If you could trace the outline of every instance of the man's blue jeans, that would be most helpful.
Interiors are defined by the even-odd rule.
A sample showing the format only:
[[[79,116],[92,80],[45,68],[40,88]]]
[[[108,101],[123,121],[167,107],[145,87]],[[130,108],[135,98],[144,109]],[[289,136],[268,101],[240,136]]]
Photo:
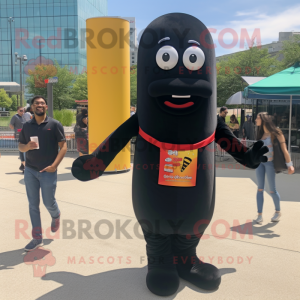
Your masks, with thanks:
[[[25,156],[26,158],[25,153],[19,151],[19,155],[21,162],[25,161]]]
[[[260,189],[264,190],[265,182],[265,173],[267,176],[268,180],[270,189],[270,193],[272,197],[275,207],[276,211],[280,211],[280,196],[276,189],[275,178],[276,175],[275,172],[273,161],[269,161],[265,163],[261,163],[257,169],[256,170],[256,174],[258,182],[257,201],[258,213],[262,213],[264,199],[263,196],[263,191],[259,191]]]
[[[24,162],[26,158],[26,153],[19,151],[19,157],[22,163],[23,162]],[[16,139],[16,143],[18,146],[19,140],[19,139]]]
[[[29,205],[29,209],[32,226],[32,237],[36,239],[42,239],[42,233],[40,213],[39,205],[40,203],[40,188],[41,191],[43,202],[50,214],[52,218],[56,218],[60,215],[60,211],[57,204],[55,197],[56,186],[57,182],[57,171],[52,173],[44,172],[41,173],[26,166],[24,173],[24,178]]]

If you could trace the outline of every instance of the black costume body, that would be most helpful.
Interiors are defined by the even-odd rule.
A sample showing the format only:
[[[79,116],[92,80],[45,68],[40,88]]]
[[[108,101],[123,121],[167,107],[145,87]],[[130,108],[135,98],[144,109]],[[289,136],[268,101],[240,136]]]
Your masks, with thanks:
[[[261,156],[268,151],[261,141],[257,142],[253,148],[248,149],[241,144],[223,122],[217,122],[216,107],[216,79],[215,56],[212,38],[205,25],[190,15],[175,13],[162,16],[153,21],[143,33],[139,47],[138,60],[137,113],[115,130],[98,148],[92,155],[82,156],[73,163],[72,174],[81,181],[91,180],[89,171],[84,170],[83,165],[89,163],[91,168],[98,166],[99,162],[107,166],[129,141],[133,136],[137,136],[133,170],[132,197],[135,214],[143,230],[147,245],[148,264],[147,287],[155,294],[165,296],[175,293],[179,284],[179,276],[202,288],[215,289],[220,285],[221,277],[218,269],[212,265],[200,262],[196,255],[196,248],[202,235],[212,218],[215,204],[215,163],[214,142],[203,148],[198,149],[196,186],[190,187],[167,186],[158,184],[160,156],[160,149],[147,141],[139,134],[139,128],[158,141],[173,144],[195,144],[206,139],[215,132],[215,141],[238,161],[251,168],[257,168],[260,162],[267,159]],[[190,61],[184,60],[185,51],[191,47],[200,48],[206,58],[200,70],[185,67],[196,61],[202,55],[197,49],[194,57],[189,56]],[[162,69],[157,62],[157,53],[164,46],[170,46],[163,55],[163,61],[168,63],[168,58],[174,64],[174,48],[178,55],[177,64],[166,70]],[[185,107],[186,102],[194,104]],[[167,39],[158,43],[163,37]],[[187,95],[191,97],[179,98]],[[104,167],[99,174],[103,173]]]

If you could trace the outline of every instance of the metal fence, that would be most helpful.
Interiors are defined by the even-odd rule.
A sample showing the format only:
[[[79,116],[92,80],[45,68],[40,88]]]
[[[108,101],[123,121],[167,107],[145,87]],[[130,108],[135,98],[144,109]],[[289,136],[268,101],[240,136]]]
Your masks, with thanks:
[[[18,141],[14,137],[14,133],[13,131],[10,133],[0,133],[0,152],[18,152]],[[70,153],[74,153],[78,152],[77,149],[77,145],[74,133],[65,133],[68,151]],[[220,159],[220,161],[226,160],[231,156],[225,151],[216,143],[215,153],[216,157]],[[294,164],[295,169],[300,169],[300,153],[292,153],[291,158]],[[245,140],[239,139],[245,146],[250,147],[257,141],[254,140]],[[131,156],[133,156],[135,152],[135,146],[136,140],[134,137],[131,141],[130,149],[131,151]]]
[[[7,151],[8,152],[18,152],[18,140],[14,138],[14,133],[13,131],[10,133],[1,133],[0,131],[0,151],[3,152]],[[74,133],[65,133],[65,134],[67,145],[68,152],[78,152],[77,149],[77,144]],[[131,148],[130,146],[131,151],[131,155],[134,155],[135,149],[135,139],[132,139],[131,142]]]
[[[3,131],[8,131],[11,132],[9,131],[14,132],[9,126],[8,126],[0,126],[0,132]]]
[[[13,131],[10,133],[1,133],[0,131],[0,151],[5,152],[3,151],[12,152],[18,152],[18,139],[17,141],[14,137],[14,133]],[[77,152],[77,144],[75,139],[75,135],[71,133],[72,134],[65,133],[68,151],[69,152]]]
[[[18,151],[18,140],[15,139],[13,131],[10,133],[1,133],[0,131],[0,151]],[[77,152],[77,145],[74,133],[66,133],[65,135],[66,137],[68,152]],[[231,156],[225,151],[224,151],[216,142],[216,149],[215,153],[217,157],[221,157]],[[245,146],[250,147],[257,141],[251,140],[244,140],[239,139]],[[131,141],[131,154],[134,154],[135,150],[135,146],[136,140],[134,137]]]

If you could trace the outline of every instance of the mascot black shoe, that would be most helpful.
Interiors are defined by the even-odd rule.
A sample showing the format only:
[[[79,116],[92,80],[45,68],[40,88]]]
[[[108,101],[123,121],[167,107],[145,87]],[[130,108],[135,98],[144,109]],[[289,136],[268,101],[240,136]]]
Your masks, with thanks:
[[[212,265],[207,263],[201,262],[196,255],[184,256],[182,255],[178,257],[181,259],[178,263],[177,267],[178,273],[181,278],[186,280],[190,282],[196,286],[202,289],[209,290],[216,290],[219,286],[221,282],[221,275],[219,269]]]
[[[81,156],[74,161],[72,169],[73,176],[82,181],[91,180],[100,176],[118,153],[125,147],[132,137],[137,135],[134,160],[132,186],[132,198],[135,215],[143,230],[147,245],[148,271],[146,283],[150,291],[158,295],[170,295],[175,293],[179,285],[178,276],[201,288],[210,289],[217,288],[220,283],[220,274],[217,268],[208,264],[202,264],[197,260],[190,262],[191,258],[196,255],[196,247],[201,253],[201,247],[196,246],[212,218],[215,204],[215,143],[234,157],[237,162],[254,169],[268,158],[263,155],[269,151],[260,140],[250,148],[243,146],[223,121],[217,121],[216,108],[216,73],[214,43],[207,27],[198,19],[190,15],[179,13],[171,13],[155,19],[144,31],[139,44],[137,72],[137,113],[131,117],[114,131],[91,155]],[[160,257],[164,263],[150,264],[152,258]],[[187,256],[189,261],[186,265],[180,262],[179,256]]]
[[[196,252],[196,248],[200,240],[201,233],[193,236],[188,235],[186,236],[176,235],[171,235],[173,258],[173,262],[177,268],[178,274],[181,278],[186,280],[192,283],[198,287],[202,289],[209,290],[215,290],[219,287],[221,280],[221,276],[220,271],[216,267],[212,265],[207,263],[201,262],[197,256]]]
[[[146,279],[146,283],[149,290],[153,293],[160,296],[168,296],[174,294],[177,290],[179,286],[179,276],[176,267],[173,263],[171,256],[154,256],[148,255],[148,271]]]

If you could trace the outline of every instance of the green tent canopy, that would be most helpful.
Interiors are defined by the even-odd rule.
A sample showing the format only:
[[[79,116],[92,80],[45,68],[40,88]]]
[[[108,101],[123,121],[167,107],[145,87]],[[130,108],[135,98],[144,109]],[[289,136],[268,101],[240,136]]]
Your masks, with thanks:
[[[257,82],[245,88],[244,92],[245,98],[254,98],[253,95],[249,97],[251,93],[252,94],[257,94],[280,95],[300,95],[300,64],[296,63],[295,65],[291,67]],[[261,97],[256,97],[259,98]]]
[[[290,107],[289,126],[289,130],[288,149],[291,154],[291,128],[292,110],[292,106],[293,100],[300,100],[300,63],[298,62],[291,67],[266,78],[253,84],[248,86],[244,90],[243,96],[247,99],[247,98],[258,99],[268,99],[277,100],[286,99],[290,99]]]

